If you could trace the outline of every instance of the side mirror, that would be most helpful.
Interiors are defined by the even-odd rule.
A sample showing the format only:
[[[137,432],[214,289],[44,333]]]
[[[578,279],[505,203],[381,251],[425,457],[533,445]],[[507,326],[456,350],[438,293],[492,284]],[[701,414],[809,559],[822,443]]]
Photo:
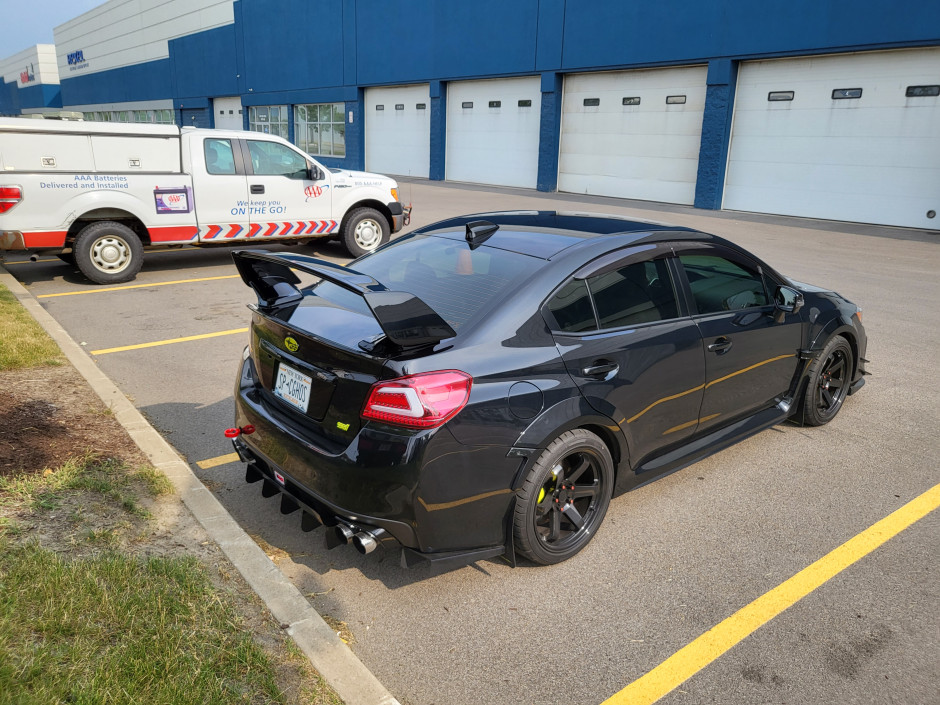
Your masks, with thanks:
[[[804,299],[803,294],[792,288],[785,286],[781,286],[776,289],[774,303],[775,309],[774,322],[782,323],[785,319],[786,314],[799,312],[804,305]]]
[[[307,171],[307,179],[314,181],[321,180],[324,176],[321,170],[315,165],[308,162]]]

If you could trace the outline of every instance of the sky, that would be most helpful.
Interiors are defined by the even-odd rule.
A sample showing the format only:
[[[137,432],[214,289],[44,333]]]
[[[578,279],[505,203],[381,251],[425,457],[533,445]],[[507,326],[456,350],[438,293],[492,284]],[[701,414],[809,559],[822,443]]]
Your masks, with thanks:
[[[70,20],[97,6],[104,4],[104,0],[25,0],[0,0],[0,15],[3,19],[0,31],[0,58],[7,57],[37,44],[54,44],[53,28]]]

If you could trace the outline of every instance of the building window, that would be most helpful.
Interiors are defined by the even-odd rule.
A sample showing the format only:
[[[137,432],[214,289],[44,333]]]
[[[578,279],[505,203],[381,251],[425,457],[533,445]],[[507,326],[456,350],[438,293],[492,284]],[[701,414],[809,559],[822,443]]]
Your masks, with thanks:
[[[857,99],[861,98],[863,90],[862,88],[849,88],[845,89],[833,89],[831,96],[833,100],[848,99]]]
[[[920,86],[908,86],[906,90],[906,97],[933,97],[940,96],[940,85],[922,85]]]
[[[137,123],[174,124],[173,110],[166,110],[143,110],[131,111],[133,116],[133,121]]]
[[[684,104],[688,101],[686,95],[673,95],[671,96],[667,96],[666,100],[666,104]]]
[[[342,157],[346,157],[344,103],[331,103],[333,104],[294,105],[295,144],[310,155]]]
[[[641,104],[641,97],[635,96],[629,97],[622,97],[622,106],[633,106]]]
[[[599,98],[584,98],[583,101],[583,107],[598,107],[600,102]]]
[[[768,93],[768,102],[781,102],[792,101],[795,95],[794,91],[773,91]]]
[[[289,135],[288,128],[288,118],[289,114],[287,105],[277,106],[249,106],[249,130],[275,135],[287,139]]]

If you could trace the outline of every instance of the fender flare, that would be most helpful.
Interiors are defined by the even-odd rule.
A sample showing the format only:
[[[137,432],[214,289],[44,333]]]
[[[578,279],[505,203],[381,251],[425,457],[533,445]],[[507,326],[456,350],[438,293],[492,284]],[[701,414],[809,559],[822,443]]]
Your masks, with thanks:
[[[625,438],[620,428],[613,419],[600,413],[590,405],[581,394],[562,400],[541,412],[519,436],[509,454],[528,457],[526,462],[522,463],[511,486],[514,491],[520,487],[531,463],[548,444],[564,432],[579,428],[587,428],[596,432],[607,445],[614,461],[615,472],[619,478],[621,468],[629,470],[630,451]]]

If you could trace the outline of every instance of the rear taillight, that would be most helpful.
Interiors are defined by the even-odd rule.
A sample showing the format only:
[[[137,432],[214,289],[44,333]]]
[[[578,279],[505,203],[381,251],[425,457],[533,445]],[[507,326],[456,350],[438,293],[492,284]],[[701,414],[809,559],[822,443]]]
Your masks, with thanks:
[[[418,374],[381,382],[374,384],[362,412],[364,418],[377,420],[389,424],[419,428],[433,428],[441,425],[457,414],[467,404],[472,384],[472,377],[464,372],[453,370]]]
[[[22,188],[18,186],[0,186],[0,214],[5,213],[11,209],[22,200]]]

